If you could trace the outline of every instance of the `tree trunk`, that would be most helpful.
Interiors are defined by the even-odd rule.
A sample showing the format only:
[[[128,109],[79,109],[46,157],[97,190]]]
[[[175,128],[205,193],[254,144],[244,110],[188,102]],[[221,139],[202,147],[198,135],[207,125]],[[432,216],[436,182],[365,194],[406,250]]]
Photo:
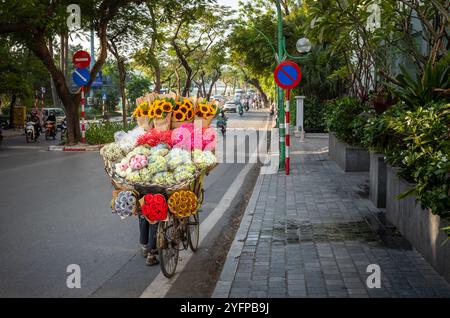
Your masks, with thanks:
[[[14,109],[16,101],[16,94],[14,93],[13,92],[10,104],[10,113],[9,118],[10,122],[9,124],[9,128],[14,128]]]
[[[180,47],[176,44],[175,40],[173,40],[171,44],[174,48],[177,56],[180,61],[180,62],[185,70],[186,75],[186,79],[185,86],[183,90],[182,95],[188,97],[190,92],[190,89],[192,81],[192,68],[190,67],[188,62],[181,51]]]
[[[51,75],[54,82],[57,93],[60,98],[65,110],[68,122],[68,144],[76,144],[80,139],[79,112],[78,114],[81,97],[79,93],[75,94],[71,94],[65,81],[63,70],[58,69],[55,65],[52,57],[49,51],[43,34],[35,34],[34,40],[30,48],[46,67]]]
[[[127,123],[127,116],[126,101],[125,88],[126,72],[124,62],[122,58],[118,59],[119,80],[119,87],[121,95],[122,102],[122,106],[123,114],[122,113],[124,129],[126,127]]]
[[[55,85],[52,76],[50,76],[50,80],[52,99],[54,107],[59,107],[60,105],[59,100],[57,95]],[[54,40],[50,39],[49,44],[49,52],[53,59],[54,56],[53,45],[53,41]]]
[[[219,70],[218,69],[214,77],[213,75],[212,81],[210,85],[208,93],[206,95],[207,100],[209,101],[212,93],[213,87],[214,87],[216,83],[219,79],[221,75],[221,71]],[[217,92],[217,87],[216,89],[216,94]]]

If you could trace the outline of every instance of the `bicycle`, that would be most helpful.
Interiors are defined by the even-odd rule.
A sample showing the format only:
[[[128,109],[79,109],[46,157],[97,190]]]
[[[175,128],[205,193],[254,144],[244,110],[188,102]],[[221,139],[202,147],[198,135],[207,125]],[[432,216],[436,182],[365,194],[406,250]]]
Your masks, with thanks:
[[[198,198],[198,206],[197,211],[188,217],[182,218],[177,217],[171,213],[170,214],[167,221],[163,221],[159,223],[157,234],[157,247],[159,256],[161,271],[165,277],[170,278],[174,275],[178,264],[179,252],[182,250],[187,250],[189,248],[194,252],[198,249],[199,243],[199,231],[200,225],[199,216],[200,208],[203,202],[204,192],[202,185],[202,177],[200,177],[194,186],[194,193],[196,193]]]

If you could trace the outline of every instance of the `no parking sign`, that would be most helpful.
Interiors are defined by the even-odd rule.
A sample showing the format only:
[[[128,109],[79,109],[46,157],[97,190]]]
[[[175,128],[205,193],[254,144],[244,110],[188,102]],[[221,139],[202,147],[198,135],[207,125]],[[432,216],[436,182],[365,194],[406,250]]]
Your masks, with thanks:
[[[289,61],[284,61],[278,65],[274,72],[275,81],[280,88],[287,90],[289,90],[295,87],[300,83],[302,76],[300,68],[296,63]]]

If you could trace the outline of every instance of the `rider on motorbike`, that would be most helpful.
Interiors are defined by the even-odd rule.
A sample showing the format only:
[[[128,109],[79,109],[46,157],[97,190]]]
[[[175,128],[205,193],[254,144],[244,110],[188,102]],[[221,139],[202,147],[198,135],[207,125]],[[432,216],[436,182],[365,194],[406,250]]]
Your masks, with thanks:
[[[37,113],[38,112],[32,111],[30,115],[28,117],[28,121],[29,121],[34,123],[34,127],[36,136],[36,140],[38,136],[39,138],[41,128],[40,124],[40,120]]]
[[[222,109],[217,117],[217,127],[222,129],[222,133],[224,133],[226,130],[227,122],[228,118],[225,114],[224,110]]]

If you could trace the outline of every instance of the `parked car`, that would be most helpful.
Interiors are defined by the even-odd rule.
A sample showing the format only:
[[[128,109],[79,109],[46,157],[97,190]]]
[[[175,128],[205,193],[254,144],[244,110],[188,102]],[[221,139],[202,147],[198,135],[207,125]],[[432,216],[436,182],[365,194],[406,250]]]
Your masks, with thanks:
[[[233,101],[228,101],[227,103],[226,101],[224,108],[223,108],[225,112],[232,112],[236,113],[237,111],[237,102]]]

